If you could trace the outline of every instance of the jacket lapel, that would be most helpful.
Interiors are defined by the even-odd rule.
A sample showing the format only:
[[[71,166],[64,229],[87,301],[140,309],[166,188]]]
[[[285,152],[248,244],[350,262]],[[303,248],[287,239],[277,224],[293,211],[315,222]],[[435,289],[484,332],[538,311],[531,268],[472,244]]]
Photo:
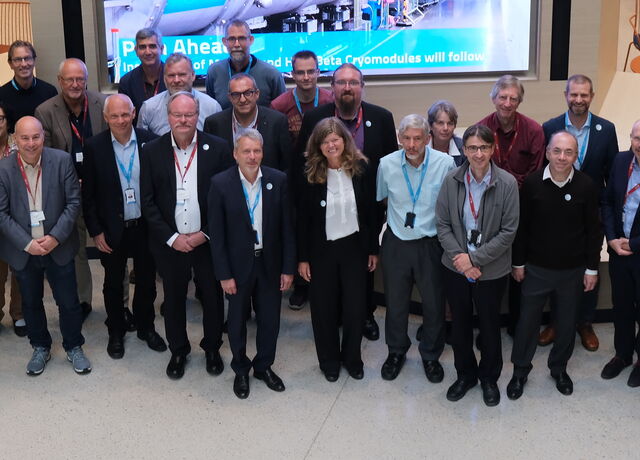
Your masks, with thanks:
[[[268,227],[270,215],[270,211],[273,201],[273,184],[269,181],[271,180],[268,174],[263,171],[263,175],[261,180],[262,206],[262,230],[263,240],[265,240],[265,236]]]
[[[240,177],[240,173],[237,168],[233,168],[230,172],[231,176],[232,187],[235,189],[234,192],[231,196],[235,196],[238,197],[238,206],[243,210],[242,214],[244,223],[252,230],[251,221],[247,201],[244,194],[243,187]],[[263,208],[263,222],[264,220],[264,206]],[[264,193],[264,190],[261,192]]]
[[[64,102],[64,100],[61,95],[59,99],[56,103],[56,122],[58,126],[58,130],[62,133],[65,141],[65,151],[69,151],[72,145],[71,130],[69,122],[69,113]]]
[[[41,158],[41,167],[42,173],[41,173],[42,207],[42,211],[46,211],[47,207],[50,185],[52,182],[52,176],[54,172],[52,169],[52,164],[48,155],[46,149],[44,149]],[[27,200],[27,209],[29,209],[29,204]],[[49,215],[45,212],[45,218]]]

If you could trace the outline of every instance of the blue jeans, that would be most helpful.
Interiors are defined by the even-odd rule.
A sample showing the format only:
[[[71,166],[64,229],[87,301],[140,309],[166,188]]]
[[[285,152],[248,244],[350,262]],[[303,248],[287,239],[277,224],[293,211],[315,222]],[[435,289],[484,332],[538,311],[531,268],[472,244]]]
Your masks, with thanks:
[[[78,300],[74,261],[72,260],[64,266],[57,265],[49,255],[43,256],[35,256],[31,255],[25,267],[21,270],[15,270],[15,275],[18,281],[23,300],[23,312],[31,345],[40,347],[51,348],[52,339],[47,328],[47,320],[43,304],[44,286],[44,276],[46,275],[59,311],[59,320],[64,349],[68,351],[85,343],[81,332],[82,324],[82,311]]]

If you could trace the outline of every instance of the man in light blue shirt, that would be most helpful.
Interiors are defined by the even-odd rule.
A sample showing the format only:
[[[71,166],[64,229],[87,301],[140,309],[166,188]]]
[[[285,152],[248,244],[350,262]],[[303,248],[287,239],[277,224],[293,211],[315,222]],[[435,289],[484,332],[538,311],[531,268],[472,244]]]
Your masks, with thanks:
[[[428,122],[421,115],[411,114],[402,119],[399,129],[399,139],[403,148],[382,158],[378,169],[377,182],[377,201],[385,200],[387,205],[387,228],[383,236],[381,252],[385,294],[387,305],[385,332],[389,355],[382,367],[381,374],[385,380],[395,380],[403,365],[411,342],[407,334],[409,309],[412,290],[414,283],[421,295],[423,315],[423,332],[419,347],[427,379],[433,383],[442,382],[444,372],[438,360],[444,346],[444,298],[441,271],[442,248],[437,238],[435,208],[437,197],[442,183],[447,173],[455,167],[453,157],[427,147],[430,139]]]

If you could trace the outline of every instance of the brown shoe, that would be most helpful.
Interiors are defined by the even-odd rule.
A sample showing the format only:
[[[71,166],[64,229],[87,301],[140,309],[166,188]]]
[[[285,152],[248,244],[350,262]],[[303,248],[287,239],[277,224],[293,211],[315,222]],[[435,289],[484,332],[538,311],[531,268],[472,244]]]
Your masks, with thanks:
[[[577,326],[577,331],[581,338],[581,341],[584,348],[589,351],[596,351],[599,347],[599,341],[594,331],[591,323],[584,323]]]
[[[555,329],[551,326],[547,326],[545,329],[540,332],[539,337],[538,344],[541,346],[546,346],[552,343],[555,339]]]

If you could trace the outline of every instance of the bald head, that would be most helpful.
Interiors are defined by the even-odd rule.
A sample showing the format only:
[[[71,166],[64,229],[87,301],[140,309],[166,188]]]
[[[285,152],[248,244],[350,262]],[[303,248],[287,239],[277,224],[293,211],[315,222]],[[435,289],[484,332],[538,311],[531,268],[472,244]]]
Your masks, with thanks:
[[[24,116],[15,124],[15,139],[19,153],[26,162],[30,164],[35,165],[39,160],[43,150],[45,137],[42,125],[35,117],[29,116]]]
[[[104,118],[112,134],[121,145],[126,145],[130,139],[133,126],[133,120],[135,116],[135,109],[133,104],[129,97],[123,94],[113,94],[106,99],[103,111]]]

